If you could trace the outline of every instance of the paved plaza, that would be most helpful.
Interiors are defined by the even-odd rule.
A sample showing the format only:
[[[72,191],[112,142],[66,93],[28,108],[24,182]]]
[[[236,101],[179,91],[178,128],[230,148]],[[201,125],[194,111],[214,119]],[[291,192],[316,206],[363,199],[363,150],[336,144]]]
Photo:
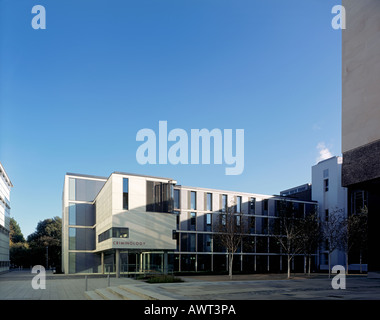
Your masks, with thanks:
[[[346,289],[334,290],[331,285],[331,279],[326,275],[315,275],[311,278],[301,275],[288,280],[282,275],[236,275],[231,282],[227,276],[193,276],[181,277],[185,282],[177,283],[151,284],[130,278],[120,278],[92,275],[87,276],[87,289],[85,275],[57,275],[47,272],[46,283],[46,289],[33,289],[31,283],[34,276],[30,271],[13,271],[0,275],[0,300],[80,300],[91,299],[91,295],[85,293],[86,291],[90,293],[110,287],[115,288],[120,292],[120,287],[135,293],[144,293],[137,295],[130,294],[126,299],[135,299],[172,300],[292,300],[298,299],[315,300],[380,300],[380,279],[371,279],[363,275],[349,275],[346,279]],[[102,300],[111,299],[113,295],[109,295]]]

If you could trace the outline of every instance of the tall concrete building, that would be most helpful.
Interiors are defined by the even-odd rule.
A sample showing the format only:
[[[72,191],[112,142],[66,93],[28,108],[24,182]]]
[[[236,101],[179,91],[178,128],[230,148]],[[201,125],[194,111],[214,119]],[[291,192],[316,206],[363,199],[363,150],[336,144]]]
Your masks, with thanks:
[[[9,244],[10,222],[10,191],[13,186],[4,168],[0,162],[0,273],[9,271],[10,260],[9,259]]]
[[[343,155],[342,178],[342,185],[348,188],[348,210],[353,213],[364,208],[368,208],[368,270],[371,275],[380,274],[380,239],[378,235],[378,229],[380,225],[380,96],[380,0],[342,0],[346,13],[346,29],[342,31],[342,151]]]

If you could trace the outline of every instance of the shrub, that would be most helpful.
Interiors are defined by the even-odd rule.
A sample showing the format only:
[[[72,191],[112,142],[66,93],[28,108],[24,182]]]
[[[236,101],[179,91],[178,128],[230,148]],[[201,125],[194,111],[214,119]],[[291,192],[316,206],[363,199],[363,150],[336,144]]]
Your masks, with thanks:
[[[183,282],[183,280],[181,278],[175,277],[171,275],[158,275],[150,277],[147,281],[149,283],[168,283],[179,282]]]

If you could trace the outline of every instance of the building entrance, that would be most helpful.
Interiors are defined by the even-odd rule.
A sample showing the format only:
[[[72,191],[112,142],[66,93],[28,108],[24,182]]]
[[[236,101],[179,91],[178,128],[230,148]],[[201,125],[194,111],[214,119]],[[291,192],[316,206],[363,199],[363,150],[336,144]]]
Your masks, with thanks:
[[[166,251],[152,251],[130,250],[114,250],[112,262],[108,259],[107,263],[105,263],[105,273],[111,272],[122,275],[145,274],[166,274],[174,268],[170,268],[168,264],[168,255]]]

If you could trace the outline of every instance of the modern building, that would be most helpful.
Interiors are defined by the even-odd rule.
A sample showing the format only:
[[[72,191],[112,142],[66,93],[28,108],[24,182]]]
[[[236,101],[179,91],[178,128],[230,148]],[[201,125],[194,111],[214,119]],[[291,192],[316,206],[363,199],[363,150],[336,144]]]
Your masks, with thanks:
[[[347,219],[350,215],[361,213],[361,210],[366,207],[366,195],[364,191],[356,191],[352,197],[348,199],[348,189],[342,186],[342,168],[343,158],[334,156],[317,163],[312,167],[311,178],[312,183],[299,186],[279,192],[281,196],[302,200],[311,201],[316,201],[318,204],[318,211],[319,221],[323,224],[331,220],[333,215],[342,220]],[[367,271],[367,256],[365,250],[359,251],[354,245],[350,249],[348,265],[350,271]],[[322,243],[318,252],[316,263],[320,270],[328,270],[328,256],[327,243]],[[337,248],[330,254],[331,266],[338,265],[346,266],[346,255],[344,250]]]
[[[316,202],[285,198],[283,197],[177,185],[174,179],[115,172],[108,177],[101,177],[78,174],[67,173],[64,180],[63,200],[62,265],[64,273],[103,273],[114,272],[118,275],[124,273],[183,271],[227,271],[227,252],[215,239],[215,234],[228,207],[233,203],[237,224],[243,224],[247,227],[241,244],[235,255],[234,269],[246,272],[285,271],[287,267],[286,257],[277,241],[271,234],[270,230],[278,214],[278,202],[286,201],[300,217],[316,210]],[[305,259],[301,254],[294,259],[293,268],[297,270],[303,270]]]
[[[276,196],[194,187],[174,186],[175,201],[174,209],[177,216],[177,243],[176,250],[173,254],[175,263],[174,270],[179,271],[226,271],[228,266],[226,251],[217,243],[215,235],[226,211],[227,206],[234,208],[235,214],[240,215],[239,222],[245,225],[246,233],[234,259],[234,270],[250,273],[257,272],[279,272],[287,270],[286,256],[277,240],[272,234],[273,222],[278,218],[279,202],[288,201],[295,213],[302,217],[315,211],[316,203],[312,201],[304,201]],[[292,266],[293,270],[303,271],[305,260],[301,254],[295,258]]]
[[[302,185],[285,190],[280,192],[280,196],[285,197],[293,198],[295,199],[302,200],[311,201],[312,197],[312,185],[308,183]]]
[[[342,157],[335,156],[319,162],[312,167],[312,199],[318,202],[319,217],[320,221],[329,221],[333,215],[342,219],[346,219],[348,215],[347,208],[347,189],[341,186]],[[330,262],[331,266],[338,265],[346,266],[345,255],[344,251],[337,249],[331,253]],[[319,254],[319,259],[318,263],[321,270],[328,270],[328,257],[327,244],[322,244]],[[351,271],[354,266],[351,266]]]
[[[379,38],[380,0],[343,0],[341,4],[345,7],[346,17],[346,29],[342,31],[342,151],[343,155],[342,178],[342,185],[348,188],[348,210],[353,212],[366,207],[368,211],[368,273],[377,273],[380,277],[380,240],[377,235],[380,222],[380,117],[380,43]]]
[[[176,228],[176,217],[173,213],[173,185],[177,182],[170,179],[114,172],[107,178],[73,174],[68,173],[65,177],[63,196],[62,268],[64,273],[74,273],[87,272],[92,273],[119,272],[135,272],[143,269],[149,269],[151,264],[159,264],[166,268],[168,250],[173,250],[177,247],[172,233]],[[138,265],[138,270],[132,269]]]
[[[9,245],[10,223],[10,191],[13,186],[4,168],[0,161],[0,273],[9,271],[10,262],[9,255]]]

